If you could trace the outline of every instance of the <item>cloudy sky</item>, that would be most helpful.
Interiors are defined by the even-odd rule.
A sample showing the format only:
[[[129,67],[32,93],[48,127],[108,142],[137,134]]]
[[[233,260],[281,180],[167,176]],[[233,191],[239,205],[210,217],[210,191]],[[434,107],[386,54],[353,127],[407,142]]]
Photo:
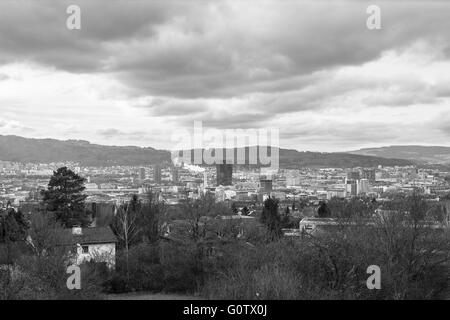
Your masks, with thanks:
[[[280,146],[302,150],[325,151],[344,151],[358,148],[400,144],[450,145],[450,3],[425,1],[384,2],[346,1],[260,1],[252,0],[230,1],[133,1],[97,0],[45,1],[1,0],[0,5],[0,134],[40,138],[81,139],[101,144],[149,146],[172,149],[171,133],[180,128],[192,128],[194,120],[203,121],[203,127],[220,129],[273,127],[280,129]],[[81,30],[68,30],[66,9],[71,3],[81,7]],[[381,8],[381,30],[368,30],[366,8],[373,3]]]

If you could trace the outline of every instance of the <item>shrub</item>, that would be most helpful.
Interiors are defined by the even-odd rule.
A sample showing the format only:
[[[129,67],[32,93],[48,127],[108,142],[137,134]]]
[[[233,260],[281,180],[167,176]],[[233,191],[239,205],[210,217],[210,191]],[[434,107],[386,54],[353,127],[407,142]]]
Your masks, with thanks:
[[[118,251],[116,259],[116,269],[107,281],[104,284],[106,292],[117,293],[135,291],[160,291],[163,287],[162,267],[159,263],[159,246],[143,243],[130,248],[128,253],[129,273],[128,275],[127,271],[125,251]]]
[[[232,245],[228,248],[223,248],[221,257],[216,260],[201,293],[205,298],[220,299],[398,299],[420,299],[441,298],[448,286],[448,256],[450,242],[447,234],[432,230],[422,229],[418,230],[406,225],[402,219],[402,223],[386,222],[376,227],[369,227],[358,223],[350,227],[343,225],[334,230],[312,237],[285,239],[267,244],[250,247]],[[368,276],[366,270],[369,265],[377,265],[381,268],[382,290],[368,290],[366,284]]]
[[[164,271],[163,275],[165,292],[172,292],[189,293],[196,292],[202,283],[204,278],[203,251],[199,248],[189,242],[185,244],[165,243],[161,244],[162,248],[161,263]]]

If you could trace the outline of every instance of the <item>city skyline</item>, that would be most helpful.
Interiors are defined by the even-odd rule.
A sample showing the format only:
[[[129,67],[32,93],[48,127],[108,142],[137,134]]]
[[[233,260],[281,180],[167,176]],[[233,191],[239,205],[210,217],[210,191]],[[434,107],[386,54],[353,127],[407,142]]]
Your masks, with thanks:
[[[381,30],[369,30],[366,25],[368,1],[341,1],[337,4],[305,1],[264,1],[260,6],[234,1],[194,1],[186,5],[176,0],[168,3],[135,1],[130,5],[112,1],[76,1],[81,10],[81,30],[69,30],[66,26],[68,1],[62,1],[49,7],[42,3],[23,6],[20,1],[3,1],[0,5],[0,27],[15,26],[0,39],[0,134],[34,138],[77,139],[103,145],[137,145],[172,150],[171,132],[177,129],[191,128],[194,120],[203,121],[205,127],[221,130],[274,127],[280,130],[280,147],[302,151],[343,152],[362,148],[401,145],[449,146],[448,89],[450,65],[450,23],[445,13],[450,6],[440,1],[424,4],[414,1],[395,4],[380,2]]]

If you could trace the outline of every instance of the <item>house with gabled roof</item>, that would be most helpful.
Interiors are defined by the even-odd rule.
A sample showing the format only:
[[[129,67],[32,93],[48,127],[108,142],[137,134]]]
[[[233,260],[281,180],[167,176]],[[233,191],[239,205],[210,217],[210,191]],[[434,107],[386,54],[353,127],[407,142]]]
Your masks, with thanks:
[[[67,247],[71,257],[71,262],[77,265],[87,262],[93,261],[106,263],[107,267],[111,269],[115,268],[117,238],[109,227],[92,227],[88,228],[74,227],[70,229],[60,229],[56,231],[57,233],[58,245]]]

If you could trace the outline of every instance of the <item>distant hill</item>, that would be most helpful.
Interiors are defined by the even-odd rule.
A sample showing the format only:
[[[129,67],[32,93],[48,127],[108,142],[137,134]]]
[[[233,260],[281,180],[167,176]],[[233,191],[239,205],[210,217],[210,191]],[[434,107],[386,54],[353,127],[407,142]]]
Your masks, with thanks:
[[[326,168],[334,167],[339,168],[364,167],[375,167],[379,165],[386,166],[404,166],[413,165],[416,164],[412,161],[401,159],[389,159],[378,157],[358,155],[343,153],[331,153],[309,152],[301,152],[291,149],[285,149],[279,148],[279,164],[281,168],[317,167]],[[245,163],[249,163],[249,147],[243,148],[234,148],[234,159],[238,159],[238,150],[245,154]],[[257,159],[258,165],[264,166],[260,160],[259,155],[258,154]],[[191,152],[191,159],[194,160],[194,150],[187,150]],[[270,159],[270,149],[269,147],[268,156]],[[210,153],[214,156],[214,152]]]
[[[287,168],[292,167],[295,165],[302,167],[331,167],[342,168],[365,167],[375,167],[379,165],[386,166],[406,166],[415,164],[413,161],[400,159],[391,159],[372,156],[368,156],[343,153],[330,153],[308,152],[301,152],[294,150],[280,149],[280,165]]]
[[[33,139],[14,136],[0,136],[0,160],[27,163],[39,163],[62,162],[68,161],[77,162],[85,166],[141,165],[162,163],[171,161],[171,152],[164,150],[159,150],[149,147],[144,148],[132,146],[107,146],[94,144],[81,140],[70,140],[64,141],[52,139]],[[414,164],[409,160],[389,159],[378,157],[341,153],[300,152],[295,150],[285,149],[279,149],[280,167],[285,168],[314,167],[339,167],[343,168],[354,167],[369,167],[381,165],[386,166],[402,166]],[[248,148],[245,148],[246,158],[248,160]],[[238,149],[234,149],[235,155]]]
[[[377,148],[370,148],[353,151],[349,152],[351,154],[356,154],[360,155],[373,156],[385,158],[393,158],[411,160],[420,162],[426,164],[450,164],[450,147],[432,146],[417,146],[413,145],[411,146],[389,146]]]
[[[125,165],[140,165],[170,161],[170,154],[168,151],[158,150],[149,147],[143,148],[132,146],[107,146],[92,144],[86,141],[78,140],[71,140],[63,141],[52,139],[32,139],[15,136],[0,136],[0,160],[7,161],[30,163],[44,163],[70,161],[78,162],[86,166],[102,166]]]

